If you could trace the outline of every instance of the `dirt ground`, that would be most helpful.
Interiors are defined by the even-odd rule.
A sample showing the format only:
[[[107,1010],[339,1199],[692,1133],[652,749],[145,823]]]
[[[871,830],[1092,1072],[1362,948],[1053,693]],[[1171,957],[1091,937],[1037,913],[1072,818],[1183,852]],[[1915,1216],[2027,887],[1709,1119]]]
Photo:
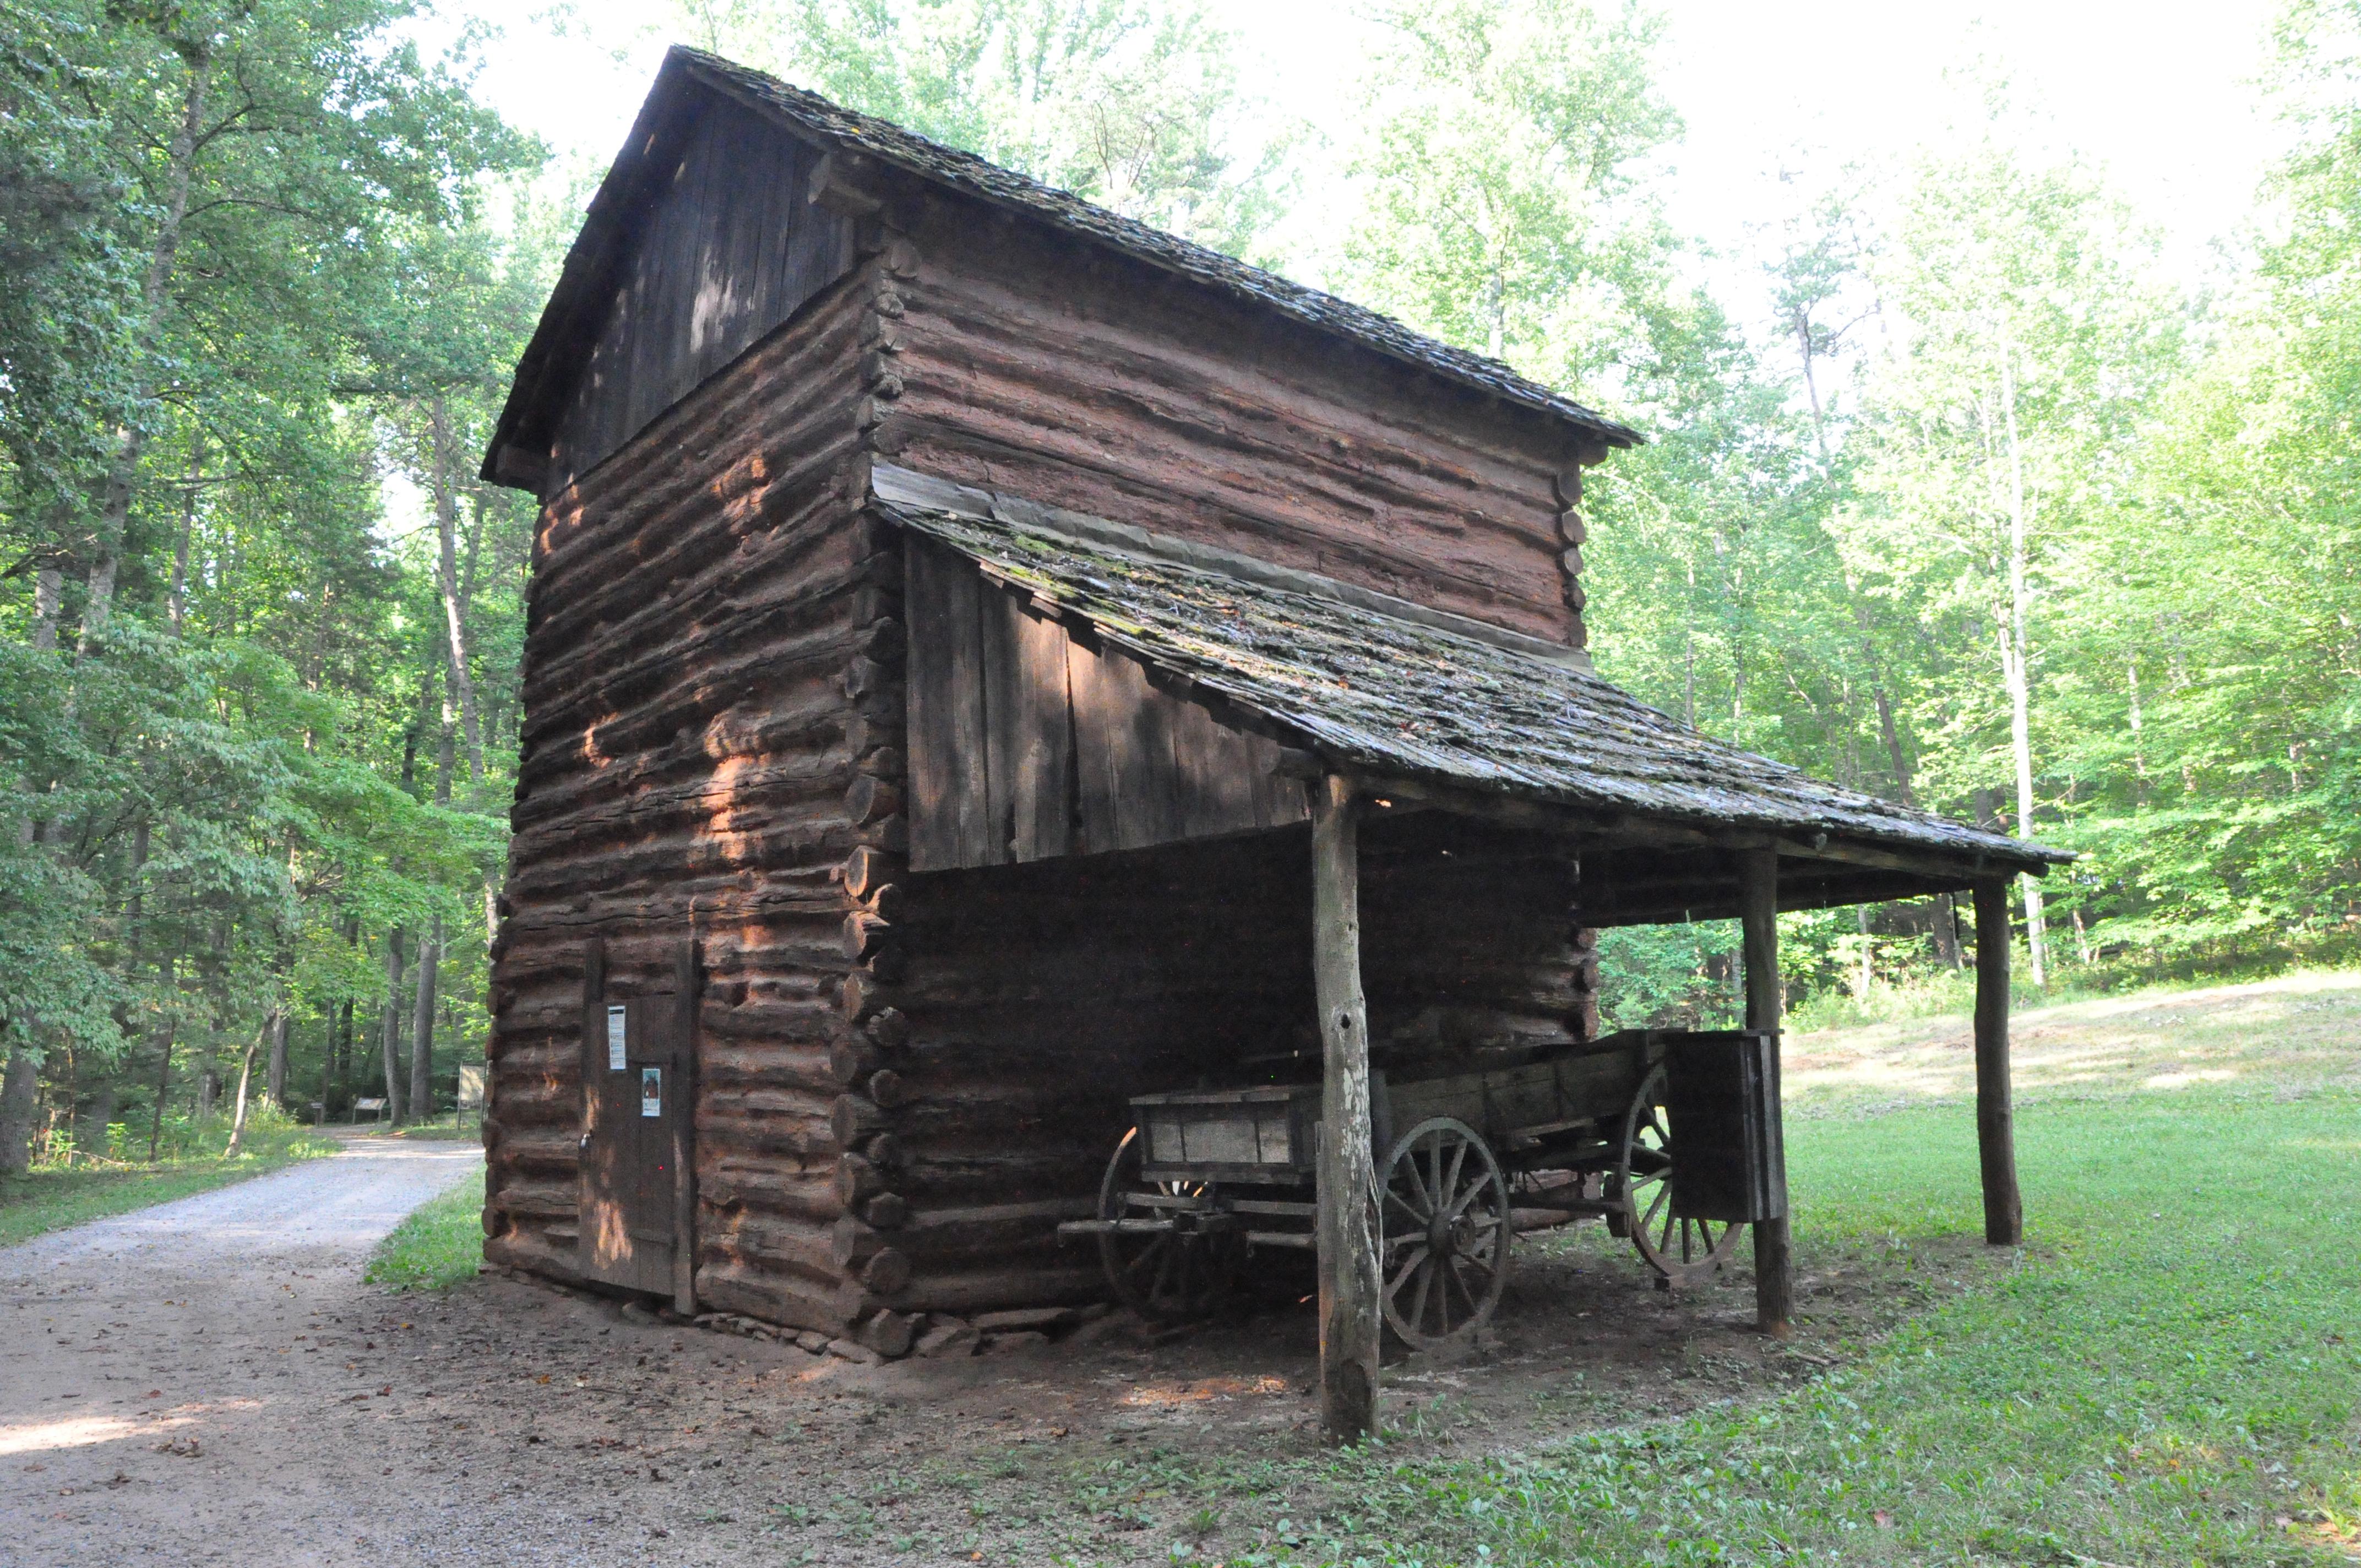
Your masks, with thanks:
[[[390,1297],[358,1278],[368,1247],[410,1206],[472,1168],[472,1150],[357,1139],[346,1156],[1,1252],[0,1563],[99,1563],[654,1564],[1167,1562],[1179,1541],[1207,1555],[1252,1545],[1156,1482],[1166,1461],[1241,1472],[1314,1453],[1311,1310],[1288,1300],[1157,1343],[1123,1318],[1103,1319],[1047,1347],[878,1366],[624,1311],[614,1302],[492,1276],[440,1297]],[[1384,1420],[1433,1450],[1510,1450],[1546,1435],[1680,1411],[1807,1377],[1955,1278],[1993,1265],[1967,1239],[1953,1255],[1804,1261],[1798,1337],[1780,1346],[1752,1332],[1751,1277],[1680,1295],[1655,1290],[1633,1255],[1594,1225],[1525,1239],[1492,1346],[1460,1365],[1402,1361],[1389,1368]]]
[[[1314,1489],[1312,1312],[1289,1298],[1161,1342],[1115,1317],[1012,1353],[869,1366],[785,1344],[627,1315],[614,1302],[490,1276],[440,1297],[392,1297],[359,1279],[369,1247],[410,1209],[476,1167],[471,1146],[357,1137],[342,1156],[0,1252],[0,1565],[438,1563],[623,1565],[1170,1562],[1176,1543],[1204,1562],[1264,1544],[1204,1507],[1208,1476],[1242,1480],[1308,1515],[1339,1501]],[[1752,1331],[1751,1276],[1742,1255],[1725,1285],[1660,1293],[1630,1250],[1594,1224],[1523,1238],[1494,1343],[1459,1365],[1400,1360],[1389,1366],[1382,1420],[1421,1452],[1485,1453],[1766,1392],[1844,1360],[1856,1343],[2005,1261],[1964,1235],[1949,1246],[1800,1260],[1798,1334],[1781,1345]],[[2137,1093],[2197,1081],[2349,1077],[2361,977],[2340,975],[2054,1008],[2019,1015],[2016,1059],[2020,1094]],[[1965,1027],[1933,1020],[1795,1037],[1789,1045],[1790,1115],[1846,1115],[1883,1104],[1964,1098],[1972,1087]]]

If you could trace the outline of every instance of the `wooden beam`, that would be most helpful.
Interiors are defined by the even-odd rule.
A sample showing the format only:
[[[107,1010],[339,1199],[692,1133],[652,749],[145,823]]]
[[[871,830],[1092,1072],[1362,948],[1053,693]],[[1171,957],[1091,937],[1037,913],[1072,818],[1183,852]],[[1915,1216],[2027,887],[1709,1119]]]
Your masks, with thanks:
[[[1319,1154],[1315,1228],[1318,1278],[1321,1424],[1323,1439],[1335,1445],[1356,1443],[1374,1432],[1380,1328],[1379,1283],[1372,1198],[1374,1183],[1367,1011],[1360,973],[1357,846],[1354,791],[1348,781],[1332,774],[1312,787],[1314,981],[1323,1048],[1323,1134]]]
[[[1997,1245],[2017,1245],[2023,1238],[2022,1204],[2015,1162],[2010,1075],[2009,1018],[2012,950],[2008,917],[2008,883],[1988,879],[1974,885],[1973,899],[1977,945],[1976,966],[1977,985],[1973,1026],[1977,1082],[1977,1125],[1987,1243]]]
[[[1741,887],[1741,913],[1746,1004],[1745,1028],[1777,1034],[1781,1027],[1782,998],[1777,959],[1778,857],[1773,850],[1741,851],[1737,858]],[[1789,1220],[1784,1215],[1753,1225],[1758,1324],[1766,1333],[1784,1338],[1791,1332],[1793,1314],[1793,1276]],[[1774,1047],[1771,1102],[1775,1115],[1780,1103],[1776,1072],[1778,1054]],[[1784,1165],[1784,1139],[1780,1139],[1780,1157]]]

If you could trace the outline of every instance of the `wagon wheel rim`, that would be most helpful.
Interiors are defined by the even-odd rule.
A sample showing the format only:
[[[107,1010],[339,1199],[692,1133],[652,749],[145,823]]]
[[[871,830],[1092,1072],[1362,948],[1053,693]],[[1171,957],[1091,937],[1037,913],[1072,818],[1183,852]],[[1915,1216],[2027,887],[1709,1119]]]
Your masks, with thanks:
[[[1507,1281],[1512,1233],[1510,1187],[1493,1153],[1475,1129],[1449,1117],[1423,1121],[1395,1143],[1379,1170],[1381,1304],[1385,1320],[1402,1341],[1416,1349],[1435,1349],[1470,1336],[1492,1316]]]
[[[1666,1283],[1678,1287],[1702,1285],[1727,1264],[1741,1226],[1741,1223],[1708,1220],[1676,1214],[1674,1203],[1675,1151],[1664,1104],[1668,1076],[1661,1063],[1649,1073],[1626,1113],[1616,1173],[1616,1196],[1621,1206],[1625,1233],[1643,1259]]]
[[[1103,1266],[1112,1292],[1122,1303],[1144,1318],[1165,1322],[1186,1321],[1210,1315],[1229,1297],[1244,1251],[1243,1239],[1235,1232],[1169,1232],[1151,1234],[1104,1233],[1098,1238]],[[1156,1197],[1202,1197],[1213,1195],[1213,1183],[1198,1181],[1146,1181],[1140,1175],[1143,1160],[1138,1128],[1126,1133],[1111,1159],[1102,1185],[1098,1217],[1109,1221],[1166,1217],[1170,1212],[1146,1201]]]

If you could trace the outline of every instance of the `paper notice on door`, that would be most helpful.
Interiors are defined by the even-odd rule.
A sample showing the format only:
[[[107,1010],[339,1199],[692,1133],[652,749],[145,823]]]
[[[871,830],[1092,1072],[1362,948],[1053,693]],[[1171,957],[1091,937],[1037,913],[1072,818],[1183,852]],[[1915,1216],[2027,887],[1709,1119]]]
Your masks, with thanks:
[[[607,1008],[607,1044],[609,1070],[623,1071],[627,1065],[627,1008],[617,1003]]]
[[[650,1067],[642,1069],[641,1093],[642,1116],[646,1117],[661,1117],[662,1112],[661,1069]]]

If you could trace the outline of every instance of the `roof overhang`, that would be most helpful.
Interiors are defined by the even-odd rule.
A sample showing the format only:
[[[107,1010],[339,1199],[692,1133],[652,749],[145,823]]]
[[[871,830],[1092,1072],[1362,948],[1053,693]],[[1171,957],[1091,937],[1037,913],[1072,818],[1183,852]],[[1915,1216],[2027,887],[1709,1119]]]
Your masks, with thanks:
[[[1821,781],[1683,725],[1597,676],[1579,652],[1317,576],[1121,524],[880,465],[872,475],[871,510],[967,555],[983,573],[1083,634],[1147,663],[1160,687],[1204,706],[1221,722],[1278,740],[1289,770],[1345,776],[1389,812],[1437,811],[1573,843],[1586,859],[1584,919],[1600,927],[1735,914],[1738,851],[1773,850],[1782,860],[1782,908],[1883,901],[1959,889],[2072,861],[2070,852],[1966,825]]]

